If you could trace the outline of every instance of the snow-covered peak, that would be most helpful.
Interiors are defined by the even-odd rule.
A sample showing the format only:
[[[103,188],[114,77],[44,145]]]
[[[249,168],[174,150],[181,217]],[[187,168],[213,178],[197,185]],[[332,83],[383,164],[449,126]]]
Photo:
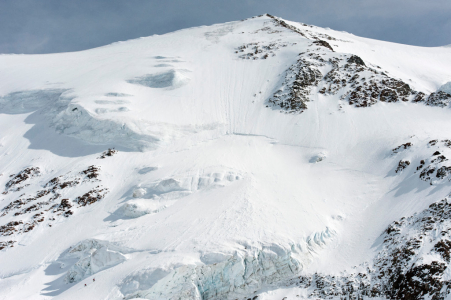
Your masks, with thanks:
[[[0,185],[4,186],[0,199],[0,297],[7,299],[124,299],[143,298],[154,299],[277,299],[282,285],[302,287],[306,297],[325,297],[326,290],[311,284],[312,278],[338,285],[350,280],[360,282],[353,268],[369,270],[378,255],[399,249],[380,238],[391,223],[422,211],[448,195],[451,167],[448,162],[451,126],[449,119],[451,49],[443,47],[429,48],[409,46],[361,38],[354,35],[263,15],[246,20],[187,29],[113,44],[81,52],[41,55],[0,55]],[[418,234],[409,222],[405,222],[405,234]],[[430,250],[425,247],[425,264],[432,266]],[[348,274],[336,280],[329,277],[344,271]],[[376,297],[388,297],[383,286]],[[345,289],[341,296],[356,295]],[[422,260],[422,252],[413,256]],[[380,285],[387,281],[373,281]]]

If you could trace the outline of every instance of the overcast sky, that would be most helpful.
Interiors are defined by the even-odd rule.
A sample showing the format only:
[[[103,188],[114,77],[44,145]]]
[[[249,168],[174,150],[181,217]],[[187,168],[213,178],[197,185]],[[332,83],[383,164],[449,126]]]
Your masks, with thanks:
[[[96,0],[0,0],[0,53],[48,53],[83,50],[119,41],[157,34],[161,34],[184,28],[237,20],[265,13],[269,13],[290,20],[350,32],[356,35],[377,39],[419,46],[439,46],[451,44],[451,0],[289,0],[268,1],[264,0]]]

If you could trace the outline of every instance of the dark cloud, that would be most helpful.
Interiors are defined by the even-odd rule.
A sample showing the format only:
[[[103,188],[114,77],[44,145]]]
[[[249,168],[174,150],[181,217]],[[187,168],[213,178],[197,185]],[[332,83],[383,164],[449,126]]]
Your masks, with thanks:
[[[184,28],[237,20],[268,12],[286,19],[349,32],[361,36],[383,40],[421,46],[438,46],[451,44],[451,1],[447,0],[426,1],[422,0],[293,0],[189,0],[73,0],[69,1],[53,0],[0,0],[0,53],[46,53],[82,50],[100,46],[117,41],[164,33]]]

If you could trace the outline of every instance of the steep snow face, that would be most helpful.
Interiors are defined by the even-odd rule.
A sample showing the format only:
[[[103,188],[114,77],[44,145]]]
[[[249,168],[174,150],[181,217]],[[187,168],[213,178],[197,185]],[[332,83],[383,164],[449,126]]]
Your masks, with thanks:
[[[402,299],[402,295],[446,297],[449,278],[447,220],[427,207],[449,195],[451,128],[449,120],[451,48],[422,48],[376,41],[266,15],[242,21],[183,30],[168,34],[138,39],[80,52],[48,55],[0,55],[0,185],[4,186],[0,199],[0,299],[211,299],[280,299],[293,296],[322,298],[356,296]],[[391,287],[390,267],[399,267],[397,287]],[[424,245],[410,249],[411,237],[423,236]],[[418,230],[433,214],[435,230]],[[419,268],[427,265],[437,277],[419,276]],[[399,242],[388,228],[400,219]],[[434,289],[417,288],[432,281]],[[396,253],[407,249],[409,256],[398,257]],[[448,207],[448,201],[432,205]],[[397,261],[383,259],[385,253]]]

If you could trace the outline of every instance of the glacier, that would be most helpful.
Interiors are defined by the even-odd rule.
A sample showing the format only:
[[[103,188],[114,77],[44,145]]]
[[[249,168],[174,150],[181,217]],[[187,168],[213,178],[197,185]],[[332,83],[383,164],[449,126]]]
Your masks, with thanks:
[[[450,79],[451,47],[416,47],[363,38],[347,33],[291,21],[267,14],[244,20],[186,29],[117,43],[83,51],[40,55],[0,54],[0,299],[215,299],[275,300],[286,299],[450,299],[450,269],[451,233],[449,221],[451,166]]]

